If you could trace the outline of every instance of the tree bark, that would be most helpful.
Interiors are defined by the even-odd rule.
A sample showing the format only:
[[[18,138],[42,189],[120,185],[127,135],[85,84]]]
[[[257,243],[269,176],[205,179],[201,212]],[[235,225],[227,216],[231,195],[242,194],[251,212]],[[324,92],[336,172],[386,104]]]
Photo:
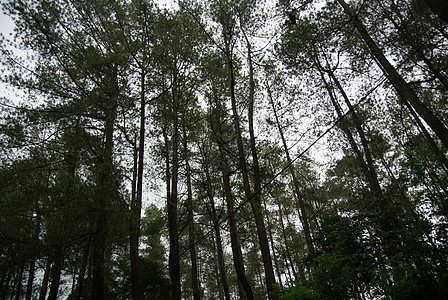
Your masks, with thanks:
[[[279,299],[274,293],[275,278],[272,265],[272,261],[269,248],[269,244],[266,232],[259,193],[261,192],[261,184],[255,140],[253,124],[254,100],[254,88],[253,69],[251,55],[251,47],[246,35],[245,36],[247,44],[250,82],[249,109],[249,125],[250,143],[254,167],[254,176],[255,194],[251,191],[242,139],[242,135],[239,122],[239,118],[236,106],[235,89],[235,82],[233,68],[233,63],[229,50],[228,68],[230,85],[229,83],[234,123],[238,149],[240,166],[243,177],[243,183],[245,195],[251,206],[255,221],[260,248],[265,272],[268,298],[272,300]]]
[[[446,172],[447,170],[448,172],[448,161],[446,157],[443,152],[439,149],[439,147],[435,142],[420,119],[417,115],[413,108],[409,105],[409,103],[404,101],[404,103],[413,117],[417,124],[420,130],[423,134],[428,142],[433,152],[436,156],[440,163],[444,166]]]
[[[380,196],[382,193],[375,167],[373,161],[369,145],[363,129],[361,124],[361,120],[359,119],[357,114],[342,86],[339,81],[330,68],[326,71],[333,80],[340,92],[346,104],[350,111],[350,114],[354,123],[356,129],[360,138],[362,147],[363,147],[367,165],[368,166],[367,173],[368,177],[368,181],[373,192],[376,196]]]
[[[50,258],[47,258],[44,274],[41,285],[39,297],[39,300],[45,300],[47,294],[48,282],[50,277],[51,263],[51,262]]]
[[[231,191],[230,181],[229,174],[227,168],[227,162],[222,157],[223,153],[221,153],[222,165],[223,171],[223,185],[226,199],[227,209],[229,216],[229,225],[230,233],[234,264],[238,279],[242,286],[244,290],[245,294],[245,299],[250,300],[254,299],[252,288],[246,276],[243,257],[241,249],[239,242],[237,231],[237,227],[234,215],[234,210],[233,197]]]
[[[218,255],[217,244],[217,240],[215,240],[215,236],[212,231],[211,238],[211,242],[213,246],[213,255],[214,259],[213,261],[215,270],[217,287],[218,287],[219,298],[220,300],[224,300],[225,299],[224,290],[221,273],[220,271],[220,267],[218,263],[219,260]]]
[[[116,118],[118,91],[118,73],[117,66],[112,63],[110,72],[111,77],[109,93],[105,110],[104,125],[104,130],[105,140],[100,160],[98,188],[96,195],[96,207],[97,217],[95,231],[93,235],[92,272],[92,291],[91,296],[92,300],[105,300],[105,262],[106,238],[109,232],[106,208],[110,205],[111,201],[115,194],[115,188],[113,176],[113,141],[114,127]]]
[[[237,230],[237,224],[235,219],[233,198],[231,189],[229,169],[225,152],[221,124],[220,107],[217,108],[218,115],[217,120],[218,127],[215,133],[220,155],[221,170],[223,181],[223,186],[226,203],[228,218],[232,252],[233,256],[233,260],[239,284],[242,288],[245,295],[240,291],[240,298],[243,299],[253,300],[254,298],[252,288],[246,276],[245,272],[243,256],[239,242]]]
[[[137,175],[136,194],[132,199],[136,200],[131,203],[130,242],[131,277],[132,283],[133,300],[143,300],[144,298],[141,269],[139,258],[139,249],[140,227],[141,218],[143,179],[144,153],[145,136],[146,108],[145,86],[146,66],[142,66],[141,70],[140,79],[140,127],[139,138],[138,161]],[[144,56],[143,60],[145,61],[146,56],[146,52],[144,48]]]
[[[215,233],[218,261],[219,273],[221,280],[220,280],[224,292],[224,296],[226,300],[230,300],[230,292],[227,279],[227,275],[224,258],[224,253],[222,245],[221,230],[219,224],[220,219],[216,212],[214,197],[211,191],[212,189],[211,183],[211,179],[208,165],[206,163],[205,167],[206,179],[206,185],[207,195],[209,199],[210,203],[210,212],[212,219],[213,224]]]
[[[56,245],[54,251],[53,265],[51,271],[51,281],[50,290],[48,298],[48,300],[57,300],[60,283],[60,279],[61,273],[63,266],[63,250],[61,245]]]
[[[15,288],[15,295],[14,299],[16,300],[20,300],[22,292],[22,282],[23,278],[24,266],[22,265],[19,270],[19,273],[17,274]],[[12,294],[11,297],[12,299]],[[13,292],[14,294],[14,291]]]
[[[33,256],[30,262],[30,265],[28,275],[28,279],[26,293],[25,299],[28,300],[30,300],[32,296],[32,290],[33,286],[35,269],[35,265],[36,261],[34,256]]]
[[[371,179],[368,165],[365,161],[361,151],[358,146],[350,130],[345,122],[341,122],[340,126],[346,137],[357,159],[361,169],[366,181],[369,185],[369,186],[373,193],[375,185]],[[326,80],[323,74],[321,69],[319,69],[321,76],[323,82],[326,89],[329,94],[330,99],[336,111],[339,119],[343,118],[343,114],[342,110],[333,93],[332,89],[329,84]]]
[[[171,191],[170,198],[168,198],[167,208],[168,216],[169,240],[170,249],[169,258],[169,270],[172,287],[172,300],[181,300],[181,285],[179,247],[178,216],[178,138],[178,134],[177,95],[177,81],[175,78],[173,85],[173,105],[175,109],[173,113],[173,122],[172,145],[172,167],[171,178],[167,177],[167,181],[171,180]]]
[[[343,0],[337,0],[343,8],[345,12],[352,20],[355,27],[370,50],[377,63],[392,85],[395,89],[397,93],[403,100],[408,102],[415,110],[418,114],[428,125],[439,138],[446,148],[448,148],[448,130],[444,123],[430,110],[426,106],[418,97],[409,85],[386,58],[381,50],[371,37],[353,9]]]
[[[280,271],[278,264],[278,260],[275,247],[272,230],[272,225],[270,220],[272,219],[268,218],[267,217],[268,226],[268,230],[267,230],[269,237],[269,239],[271,246],[273,254],[273,258],[274,262],[275,270],[277,274],[278,282],[281,288],[282,287],[283,287]],[[267,205],[265,200],[263,201],[264,205],[265,211],[267,211]]]
[[[410,33],[409,27],[407,25],[401,13],[393,3],[390,7],[400,20],[400,24],[397,23],[392,16],[389,8],[384,7],[383,1],[377,0],[378,4],[382,7],[386,17],[394,26],[401,36],[412,49],[416,54],[418,59],[424,62],[435,78],[437,78],[447,91],[448,89],[448,79],[441,72],[425,54],[421,48],[417,43]]]
[[[194,220],[193,207],[193,199],[192,190],[191,173],[189,159],[189,151],[187,145],[187,135],[184,121],[183,128],[183,147],[185,158],[185,166],[187,185],[187,203],[186,203],[188,215],[189,248],[191,263],[191,273],[192,279],[193,299],[196,300],[201,300],[200,285],[197,264],[197,258],[195,242]]]
[[[279,201],[277,201],[277,204],[279,212],[279,220],[281,225],[283,241],[284,243],[287,260],[288,260],[291,267],[292,272],[294,276],[295,281],[299,280],[297,273],[294,266],[294,262],[291,256],[291,253],[284,223],[283,216],[283,210],[281,205]],[[302,280],[305,278],[299,278],[302,279]]]
[[[32,255],[28,276],[28,280],[25,299],[27,300],[31,300],[32,294],[33,285],[35,276],[36,254],[35,251]],[[39,205],[39,203],[40,195],[38,194],[35,204],[36,216],[36,230],[35,230],[33,239],[37,246],[38,245],[39,245],[39,238],[41,227],[41,211]],[[36,251],[40,251],[40,248],[38,247]]]
[[[91,238],[89,238],[86,246],[83,253],[80,271],[79,271],[77,284],[75,290],[74,296],[73,300],[80,300],[83,292],[85,274],[88,262],[89,254],[90,250]]]

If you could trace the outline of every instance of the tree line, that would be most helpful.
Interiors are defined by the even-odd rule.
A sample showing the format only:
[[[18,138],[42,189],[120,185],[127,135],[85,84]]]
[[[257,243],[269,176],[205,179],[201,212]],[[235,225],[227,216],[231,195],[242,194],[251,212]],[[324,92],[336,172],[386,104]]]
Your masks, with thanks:
[[[249,299],[442,299],[448,295],[447,281],[448,111],[448,39],[447,4],[439,0],[332,1],[179,0],[175,9],[165,9],[150,0],[37,0],[6,0],[2,10],[14,20],[15,36],[1,39],[2,81],[20,93],[17,99],[1,98],[0,239],[0,299]]]

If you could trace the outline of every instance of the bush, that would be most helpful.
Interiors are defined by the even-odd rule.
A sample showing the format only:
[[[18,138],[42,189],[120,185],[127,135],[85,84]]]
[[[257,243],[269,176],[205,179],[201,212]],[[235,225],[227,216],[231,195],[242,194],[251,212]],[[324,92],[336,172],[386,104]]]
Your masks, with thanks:
[[[342,259],[333,254],[324,254],[316,259],[316,266],[311,275],[312,284],[319,296],[319,299],[350,299],[350,292],[352,285],[351,279],[352,275],[350,269],[346,267]]]
[[[279,287],[277,291],[279,295],[281,300],[316,300],[318,299],[317,294],[316,292],[304,286],[294,286],[292,287],[280,289]]]

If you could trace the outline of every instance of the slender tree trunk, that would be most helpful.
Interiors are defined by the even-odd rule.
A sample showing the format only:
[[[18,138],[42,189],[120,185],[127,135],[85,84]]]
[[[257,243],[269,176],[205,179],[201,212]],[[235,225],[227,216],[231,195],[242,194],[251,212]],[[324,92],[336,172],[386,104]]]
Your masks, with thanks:
[[[181,285],[179,247],[178,216],[178,145],[178,118],[177,107],[178,103],[177,86],[177,82],[175,78],[173,85],[173,104],[175,108],[173,114],[173,123],[172,146],[172,163],[171,186],[171,194],[167,205],[170,249],[169,258],[169,270],[172,287],[172,300],[181,300]],[[166,180],[170,180],[169,176]]]
[[[132,197],[136,200],[131,203],[130,242],[131,273],[133,300],[144,300],[144,295],[142,283],[142,277],[139,256],[139,247],[140,229],[143,186],[144,147],[145,141],[146,104],[145,89],[146,67],[142,65],[140,79],[141,90],[140,93],[140,129],[139,138],[138,161],[137,177],[136,196]],[[146,55],[146,51],[144,51],[144,62]]]
[[[63,266],[63,250],[61,245],[56,245],[54,250],[53,265],[51,271],[51,281],[50,290],[48,298],[48,300],[56,300],[58,299],[58,295],[60,283],[60,278]]]
[[[368,167],[360,150],[345,120],[341,120],[340,126],[350,144],[351,147],[357,159],[365,178],[366,182],[368,183],[373,192],[373,189],[371,183],[369,174]],[[332,89],[329,84],[326,80],[324,75],[319,67],[320,74],[325,87],[329,95],[331,101],[337,113],[339,119],[343,119],[343,114],[342,110],[333,93]]]
[[[234,210],[233,197],[231,191],[230,179],[227,167],[227,163],[224,155],[223,149],[220,149],[221,154],[221,158],[223,178],[223,185],[226,199],[227,209],[229,217],[229,225],[234,264],[238,279],[244,289],[246,300],[253,300],[254,298],[252,289],[248,280],[247,279],[245,272],[243,257],[238,237],[236,221],[234,215]]]
[[[440,163],[444,166],[446,172],[447,170],[448,172],[448,161],[446,157],[442,151],[439,148],[429,133],[424,125],[419,118],[414,110],[409,104],[408,102],[404,101],[404,103],[413,117],[417,124],[420,130],[423,134],[428,142],[431,149],[436,156]]]
[[[169,232],[170,246],[171,248],[171,241],[174,237],[171,232],[173,226],[172,222],[175,222],[174,226],[176,227],[174,235],[177,235],[177,215],[174,221],[172,221],[173,215],[169,213],[172,209],[171,188],[171,170],[170,151],[168,135],[168,123],[167,116],[165,116],[162,133],[164,138],[165,165],[166,189],[167,204],[168,218]],[[174,268],[171,264],[171,254],[172,250],[170,247],[169,267],[170,277],[171,279],[171,270]],[[173,294],[173,285],[171,288]]]
[[[45,300],[47,293],[48,284],[50,276],[51,266],[51,262],[50,258],[47,258],[44,274],[41,285],[39,297],[39,300]]]
[[[23,278],[24,266],[22,265],[19,270],[19,272],[17,275],[16,279],[15,298],[13,299],[17,300],[20,300],[22,292],[22,282]],[[11,297],[12,299],[12,296]]]
[[[448,79],[440,72],[429,58],[427,58],[423,51],[416,45],[412,43],[413,48],[416,53],[418,58],[424,62],[432,73],[435,78],[437,78],[442,85],[445,90],[448,90]]]
[[[326,71],[333,80],[340,92],[346,104],[350,111],[350,114],[354,123],[356,129],[360,138],[367,164],[368,168],[368,179],[371,188],[373,192],[376,196],[380,196],[382,193],[379,183],[376,171],[371,154],[369,145],[360,121],[348,97],[339,81],[330,68]]]
[[[244,149],[236,104],[235,89],[235,82],[232,58],[226,42],[226,49],[228,54],[228,61],[229,83],[232,109],[238,149],[240,166],[243,178],[243,183],[245,195],[251,206],[255,221],[265,272],[267,286],[268,298],[272,300],[279,298],[274,293],[274,288],[275,280],[266,232],[259,195],[261,191],[261,185],[259,176],[258,159],[256,153],[255,139],[253,129],[253,105],[254,90],[253,73],[251,57],[250,43],[247,43],[249,56],[250,82],[249,119],[249,126],[250,140],[254,167],[255,195],[251,191],[247,168]]]
[[[352,20],[355,27],[370,50],[377,63],[385,75],[386,75],[400,97],[411,105],[419,115],[428,125],[439,138],[446,148],[448,148],[448,130],[445,124],[430,110],[426,106],[418,97],[409,85],[386,58],[381,50],[371,37],[353,9],[343,0],[337,0],[343,8],[345,12]]]
[[[227,275],[224,258],[224,253],[222,245],[221,230],[219,224],[220,220],[216,213],[216,209],[215,204],[214,197],[212,193],[211,179],[208,165],[206,162],[205,169],[207,185],[206,187],[207,191],[207,195],[209,199],[210,203],[212,220],[214,228],[216,240],[217,253],[218,259],[219,273],[221,280],[220,280],[224,292],[224,296],[226,300],[230,300],[230,293],[229,286],[227,280]]]
[[[430,59],[428,59],[421,48],[416,42],[410,33],[409,27],[407,25],[407,21],[403,20],[403,16],[394,3],[391,4],[390,7],[385,7],[383,1],[377,0],[377,2],[381,7],[387,19],[394,25],[395,29],[399,32],[401,36],[408,44],[416,54],[418,59],[424,62],[435,78],[437,78],[447,91],[448,89],[448,80],[433,63]],[[393,11],[398,18],[400,22],[399,25],[392,16],[391,11]]]
[[[293,273],[295,281],[299,281],[299,278],[296,271],[294,266],[294,262],[291,256],[291,251],[289,245],[288,238],[287,236],[283,218],[283,209],[279,201],[277,201],[277,205],[278,207],[281,227],[282,231],[282,235],[285,248],[286,256],[288,260],[291,267],[291,269]]]
[[[55,300],[58,298],[60,283],[61,274],[63,269],[64,259],[64,236],[61,240],[57,240],[54,246],[53,259],[52,258],[53,264],[51,270],[51,281],[49,294],[48,299],[51,300]],[[79,149],[77,145],[73,148],[70,147],[69,153],[66,158],[67,164],[67,171],[69,178],[65,193],[67,199],[71,196],[70,193],[75,193],[74,185],[76,173],[76,169]],[[60,205],[66,205],[63,201]],[[79,127],[77,123],[75,130]]]
[[[219,223],[218,225],[219,220],[216,215],[216,211],[214,205],[214,201],[213,199],[211,204],[212,210],[213,225],[215,230],[216,243],[218,260],[220,283],[222,285],[223,291],[224,296],[226,300],[230,300],[230,292],[227,280],[226,270],[225,266],[224,255],[222,244],[221,231],[220,233]]]
[[[215,271],[216,269],[215,275],[216,273],[216,281],[219,293],[219,298],[220,300],[224,300],[225,299],[223,282],[222,280],[222,276],[218,262],[219,260],[218,255],[217,244],[217,240],[215,240],[215,236],[212,231],[211,238],[211,242],[213,246],[213,254],[214,260],[213,260]]]
[[[291,273],[291,268],[288,266],[290,265],[288,261],[288,259],[286,253],[286,249],[285,252],[283,254],[283,259],[285,263],[285,266],[290,283],[291,282],[293,282],[297,279],[293,278],[293,277]]]
[[[96,226],[93,236],[93,248],[92,259],[93,263],[92,276],[92,292],[91,296],[92,300],[105,300],[105,262],[106,240],[109,231],[106,207],[110,205],[111,199],[115,194],[115,186],[113,180],[113,140],[114,126],[116,118],[118,91],[118,83],[117,66],[113,65],[110,95],[105,111],[104,126],[105,141],[103,148],[103,152],[100,163],[99,170],[100,175],[96,197],[96,209],[97,213]]]
[[[297,252],[298,252],[296,248],[293,248],[294,258],[299,271],[299,275],[302,283],[304,284],[302,285],[309,285],[309,283],[306,278],[305,275],[305,271],[303,265],[299,256]]]
[[[96,226],[93,238],[93,246],[92,261],[93,265],[92,272],[92,289],[91,300],[105,300],[105,260],[106,236],[108,232],[108,228],[106,214],[104,206],[99,209],[96,222]]]
[[[25,299],[27,300],[31,300],[34,280],[35,276],[36,257],[36,253],[33,253],[30,263],[26,293]],[[36,229],[34,233],[34,237],[33,238],[37,246],[38,244],[39,246],[39,238],[41,227],[41,209],[40,211],[39,203],[40,195],[38,195],[35,203],[36,215]],[[36,251],[40,251],[39,247]]]
[[[297,263],[297,266],[299,270],[299,274],[300,278],[304,285],[308,285],[308,282],[306,278],[305,277],[304,270],[300,261],[300,259],[297,253],[297,249],[295,249],[294,247],[291,249],[294,255],[294,257]],[[289,218],[288,214],[285,215],[286,218],[286,222],[289,227],[292,227],[292,224]],[[294,237],[291,237],[293,240],[294,242]],[[290,253],[287,254],[290,255]]]
[[[275,269],[280,287],[283,287],[280,270],[279,267],[278,263],[278,259],[274,242],[272,230],[271,218],[267,218],[268,226],[268,231],[269,239],[271,246],[271,248],[273,253],[273,257]],[[267,211],[267,206],[266,201],[263,201],[264,205],[265,211]]]
[[[185,123],[184,121],[183,132],[183,144],[185,159],[185,164],[187,184],[187,203],[186,203],[188,215],[189,247],[191,263],[192,263],[191,268],[192,282],[193,296],[194,300],[199,300],[201,299],[199,278],[197,266],[197,258],[195,242],[194,220],[193,209],[193,197],[192,192],[191,173],[189,159],[189,151],[187,145],[187,139],[188,139],[185,127]]]
[[[105,300],[105,260],[106,240],[106,236],[108,232],[108,227],[105,207],[107,200],[103,198],[109,194],[103,190],[107,185],[105,181],[107,180],[106,170],[102,170],[102,177],[100,185],[104,188],[99,188],[103,191],[97,191],[97,199],[98,203],[95,230],[93,235],[92,272],[92,292],[91,296],[92,300]],[[105,166],[102,166],[103,169]]]
[[[29,269],[27,286],[25,299],[28,300],[30,300],[32,296],[32,291],[34,279],[35,267],[36,260],[34,254],[30,262],[30,265]]]
[[[90,250],[91,238],[89,237],[87,244],[84,250],[81,265],[80,271],[79,271],[77,283],[74,295],[74,300],[80,300],[83,292],[84,280],[86,270],[88,262],[89,254]]]
[[[295,195],[299,204],[301,220],[303,225],[305,237],[310,255],[311,259],[315,259],[315,252],[310,230],[309,223],[305,206],[302,195],[300,189],[299,183],[296,177],[295,171],[292,162],[287,144],[283,132],[272,97],[272,95],[269,84],[266,80],[269,100],[271,104],[274,114],[276,121],[277,127],[279,131],[283,146],[286,156],[289,167],[288,168],[292,178],[294,186]]]
[[[227,160],[224,148],[222,133],[222,128],[218,128],[217,141],[220,153],[221,167],[223,182],[224,194],[226,202],[228,217],[232,252],[235,269],[239,283],[243,289],[245,295],[240,291],[241,299],[253,300],[254,298],[252,289],[245,273],[244,262],[241,249],[239,242],[237,230],[237,226],[234,213],[234,206],[229,173]],[[218,120],[219,126],[221,126],[221,118],[219,116]]]

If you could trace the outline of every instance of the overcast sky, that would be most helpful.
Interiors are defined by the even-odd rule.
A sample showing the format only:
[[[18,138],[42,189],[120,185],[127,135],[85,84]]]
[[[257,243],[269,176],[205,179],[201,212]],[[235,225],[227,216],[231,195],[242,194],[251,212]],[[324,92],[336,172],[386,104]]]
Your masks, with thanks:
[[[0,33],[4,35],[6,37],[8,37],[9,34],[13,32],[13,22],[10,17],[3,14],[3,11],[1,11],[0,16]]]

